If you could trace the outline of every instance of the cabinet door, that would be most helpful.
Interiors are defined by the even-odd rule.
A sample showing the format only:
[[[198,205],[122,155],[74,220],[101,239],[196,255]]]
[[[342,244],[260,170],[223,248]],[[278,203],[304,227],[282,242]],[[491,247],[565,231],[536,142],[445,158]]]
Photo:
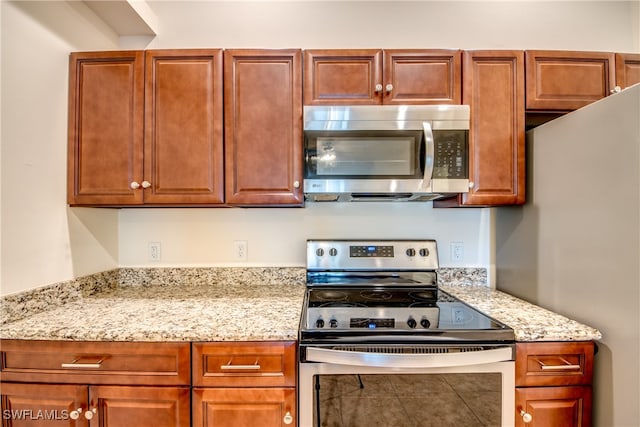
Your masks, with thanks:
[[[558,426],[569,427],[587,427],[591,426],[592,391],[590,386],[577,386],[573,387],[544,387],[516,388],[516,426],[525,427],[554,427]],[[532,421],[525,423],[525,418],[528,414]]]
[[[615,84],[615,59],[613,53],[588,52],[544,51],[531,50],[526,52],[526,110],[574,110],[609,95]]]
[[[225,140],[226,200],[228,204],[245,205],[303,205],[302,184],[302,74],[300,50],[226,50],[224,54],[225,80]]]
[[[621,87],[623,89],[638,83],[640,83],[640,54],[621,54],[619,53],[615,55],[616,73],[616,85]]]
[[[461,104],[461,52],[457,50],[383,50],[383,61],[383,104]]]
[[[1,390],[2,408],[2,425],[16,427],[45,426],[65,426],[74,427],[87,426],[88,423],[84,417],[77,417],[74,421],[72,413],[79,408],[87,409],[87,386],[75,385],[45,384],[27,384],[3,382]]]
[[[468,51],[463,53],[463,104],[469,105],[471,110],[471,125],[469,139],[469,160],[471,189],[457,198],[434,202],[435,207],[512,205],[525,203],[525,141],[524,118],[524,55],[522,51]]]
[[[90,386],[89,406],[90,410],[95,410],[95,414],[90,423],[90,427],[119,427],[123,426],[150,427],[188,427],[190,423],[190,387],[140,387],[118,386]]]
[[[304,105],[374,105],[382,103],[382,51],[377,49],[345,50],[312,50],[304,51]]]
[[[143,143],[144,59],[142,51],[72,53],[70,57],[69,82],[68,147],[68,203],[72,205],[131,204],[142,204],[142,192],[131,188],[133,181],[138,183],[142,181]]]
[[[295,388],[193,388],[193,427],[200,427],[232,427],[253,427],[257,425],[264,427],[272,427],[292,425],[296,425],[296,416],[295,409],[296,397]]]
[[[224,185],[222,119],[223,105],[222,49],[206,50],[154,50],[146,52],[145,81],[145,142],[144,179],[149,187],[144,189],[144,203],[204,204],[223,203]]]

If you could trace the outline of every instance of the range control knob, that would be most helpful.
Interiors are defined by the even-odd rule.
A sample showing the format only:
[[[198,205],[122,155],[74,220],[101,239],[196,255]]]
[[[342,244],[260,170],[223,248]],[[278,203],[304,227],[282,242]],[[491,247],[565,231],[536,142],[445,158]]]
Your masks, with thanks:
[[[316,253],[317,256],[320,257],[324,255],[324,249],[320,248],[318,248],[315,253]]]
[[[411,328],[413,329],[414,328],[417,326],[417,323],[415,319],[411,318],[410,317],[407,321],[407,325]]]
[[[406,255],[412,257],[416,255],[416,253],[415,249],[411,248],[407,248],[409,249],[406,249]]]
[[[317,319],[316,323],[314,324],[316,324],[316,328],[323,328],[325,324],[324,320],[322,319]]]
[[[426,329],[429,328],[431,323],[430,322],[427,318],[422,318],[420,322],[421,326]]]
[[[336,248],[331,248],[329,251],[329,255],[331,256],[335,256],[339,253],[338,252]]]
[[[335,319],[331,319],[330,322],[330,327],[333,328],[337,328],[338,324],[337,320]]]
[[[419,252],[420,256],[425,257],[429,255],[429,250],[425,248],[423,248],[419,250]]]

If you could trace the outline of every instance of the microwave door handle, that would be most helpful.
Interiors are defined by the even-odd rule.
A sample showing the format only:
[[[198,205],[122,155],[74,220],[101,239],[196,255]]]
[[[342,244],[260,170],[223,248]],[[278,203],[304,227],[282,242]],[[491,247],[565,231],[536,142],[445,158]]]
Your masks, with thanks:
[[[424,135],[425,141],[425,165],[424,174],[423,178],[422,185],[423,190],[430,190],[430,182],[432,177],[434,165],[434,140],[432,128],[430,122],[423,122]]]

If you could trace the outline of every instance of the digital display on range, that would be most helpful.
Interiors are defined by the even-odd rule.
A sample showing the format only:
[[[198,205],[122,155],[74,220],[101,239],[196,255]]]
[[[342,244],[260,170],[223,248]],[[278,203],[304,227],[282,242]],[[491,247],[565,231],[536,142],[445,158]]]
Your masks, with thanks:
[[[350,318],[350,328],[365,328],[369,329],[386,328],[395,328],[395,319],[391,318],[373,319],[369,318]]]
[[[364,246],[350,246],[350,257],[354,258],[379,257],[394,257],[394,246],[362,245]]]

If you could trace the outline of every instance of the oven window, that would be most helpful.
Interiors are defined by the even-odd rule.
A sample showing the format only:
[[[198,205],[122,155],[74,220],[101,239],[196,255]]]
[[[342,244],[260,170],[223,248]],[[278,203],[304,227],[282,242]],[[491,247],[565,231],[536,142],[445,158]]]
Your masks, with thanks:
[[[385,374],[363,375],[352,374],[336,375],[316,375],[313,381],[317,381],[314,394],[314,426],[341,426],[360,427],[383,426],[501,426],[501,373],[448,373],[446,374]]]

